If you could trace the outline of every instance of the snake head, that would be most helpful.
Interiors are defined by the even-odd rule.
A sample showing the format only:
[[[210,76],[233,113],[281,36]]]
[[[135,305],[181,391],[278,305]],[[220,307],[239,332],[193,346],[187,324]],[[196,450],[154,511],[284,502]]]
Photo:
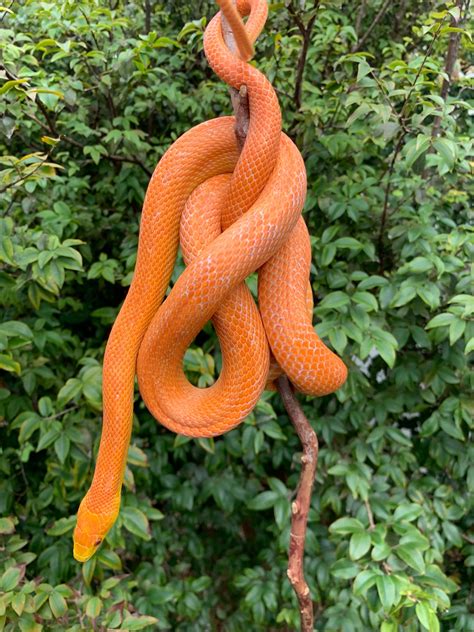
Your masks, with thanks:
[[[87,495],[81,503],[77,516],[77,522],[73,537],[74,545],[73,554],[75,559],[80,562],[85,562],[91,558],[97,550],[117,518],[118,510],[108,513],[96,513],[90,510],[87,506]]]

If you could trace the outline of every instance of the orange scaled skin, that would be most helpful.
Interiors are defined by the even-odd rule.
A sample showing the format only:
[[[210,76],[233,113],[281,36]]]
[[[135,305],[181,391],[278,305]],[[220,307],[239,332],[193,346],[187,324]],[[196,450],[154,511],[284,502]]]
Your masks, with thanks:
[[[269,378],[270,348],[273,356],[271,378],[277,375],[276,362],[300,391],[313,396],[331,393],[344,383],[347,373],[344,363],[323,344],[314,331],[309,312],[308,280],[311,255],[308,232],[301,215],[306,193],[306,176],[302,157],[292,141],[281,132],[281,116],[275,92],[266,78],[254,67],[230,53],[223,41],[220,13],[208,25],[204,38],[205,52],[210,65],[225,82],[234,87],[247,86],[250,111],[249,132],[241,154],[236,144],[233,116],[214,119],[191,129],[171,146],[156,167],[147,190],[141,220],[137,262],[132,284],[111,332],[105,352],[103,374],[103,420],[102,435],[92,484],[80,505],[74,535],[74,557],[81,562],[91,557],[114,523],[119,512],[121,489],[132,425],[134,378],[138,374],[139,388],[146,405],[158,421],[175,432],[194,437],[212,437],[236,427],[254,408]],[[222,372],[215,384],[205,390],[188,383],[182,367],[184,352],[211,317],[219,337],[223,359]],[[267,17],[265,0],[243,0],[237,4],[241,16],[250,14],[238,46],[246,58]],[[163,303],[174,265],[180,238],[187,267]],[[256,306],[243,280],[259,268],[259,310]],[[220,0],[221,8],[235,21],[230,0]]]

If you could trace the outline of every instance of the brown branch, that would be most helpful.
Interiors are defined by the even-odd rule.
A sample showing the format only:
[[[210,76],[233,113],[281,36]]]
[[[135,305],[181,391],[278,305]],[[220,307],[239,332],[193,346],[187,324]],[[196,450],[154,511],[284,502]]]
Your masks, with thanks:
[[[86,145],[77,140],[59,132],[54,125],[47,125],[30,112],[25,114],[45,131],[65,142],[73,146],[83,149]],[[151,178],[152,172],[138,157],[130,157],[111,154],[106,154],[103,158],[113,161],[111,162],[136,164]]]
[[[145,7],[144,5],[145,13],[145,26],[144,26],[146,35],[147,34],[149,34],[151,30],[151,0],[145,0]]]
[[[313,604],[310,592],[304,576],[304,551],[308,516],[313,485],[316,472],[319,446],[317,436],[304,414],[296,398],[287,376],[281,376],[277,381],[277,387],[288,415],[295,428],[303,447],[303,453],[301,459],[302,467],[296,494],[296,498],[292,504],[292,513],[290,539],[288,571],[288,577],[297,597],[300,612],[301,632],[313,632],[314,628]],[[235,132],[239,143],[242,148],[249,125],[249,111],[245,85],[239,91],[231,89],[232,102],[236,119]],[[223,33],[225,41],[230,50],[236,53],[236,46],[232,31],[223,18]]]
[[[306,26],[294,6],[292,1],[288,6],[288,11],[292,17],[294,22],[298,28],[303,38],[303,43],[298,61],[295,81],[294,96],[295,110],[298,111],[301,109],[302,99],[302,87],[306,63],[312,32],[316,18],[316,13],[319,6],[319,0],[316,0],[313,7],[314,13],[309,20]]]
[[[287,574],[298,599],[300,612],[301,632],[313,632],[314,626],[313,604],[310,592],[304,576],[304,552],[308,515],[310,507],[311,497],[317,466],[319,447],[317,436],[303,412],[295,396],[292,386],[286,376],[281,376],[277,381],[277,387],[288,415],[295,428],[303,447],[301,472],[297,490],[296,500],[292,504],[292,514],[289,553],[289,562]]]
[[[383,248],[383,243],[385,230],[389,212],[389,197],[392,183],[391,181],[394,170],[396,160],[402,148],[405,137],[408,131],[405,119],[405,112],[422,71],[435,43],[440,35],[444,20],[444,18],[439,24],[436,32],[433,37],[408,93],[403,101],[399,116],[399,121],[402,127],[401,133],[396,145],[393,156],[388,169],[388,174],[384,197],[384,201],[378,240],[378,248],[379,270],[380,274],[383,274],[385,266],[385,258]]]
[[[242,85],[239,91],[232,87],[229,88],[231,99],[236,121],[235,126],[235,132],[240,150],[243,148],[248,133],[250,116],[248,96],[246,86]],[[234,36],[231,28],[223,14],[222,17],[222,30],[225,42],[231,52],[237,55],[238,51]]]
[[[38,97],[34,101],[38,108],[42,113],[46,120],[45,124],[33,114],[26,112],[27,116],[36,122],[43,130],[65,142],[76,147],[83,149],[86,145],[66,135],[60,133],[56,127],[56,121],[51,118],[47,109]],[[137,164],[150,178],[153,172],[138,158],[134,156],[122,156],[108,153],[103,157],[114,162],[135,164]],[[9,71],[0,63],[0,68],[5,71],[8,78],[14,80],[19,78]]]
[[[357,36],[357,40],[359,39],[359,35],[361,26],[362,24],[362,20],[364,19],[366,10],[366,0],[361,0],[361,1],[357,15],[355,24],[354,29]]]
[[[351,52],[354,53],[360,50],[367,40],[374,29],[383,17],[391,4],[391,0],[385,0],[379,11],[376,15],[374,19],[367,30],[364,34],[362,38],[360,38],[356,44],[352,47]]]
[[[380,268],[379,269],[381,275],[384,271],[385,265],[385,258],[383,249],[384,247],[383,241],[388,214],[389,200],[392,182],[392,177],[394,170],[396,160],[402,148],[403,142],[407,132],[403,130],[399,138],[393,154],[393,156],[389,166],[387,179],[387,183],[385,189],[384,200],[380,226],[378,240],[378,255]]]
[[[445,64],[445,72],[446,76],[443,79],[440,95],[444,102],[446,100],[448,95],[452,80],[454,68],[457,58],[461,33],[458,31],[450,33],[450,34]],[[450,26],[454,28],[459,28],[462,20],[462,16],[463,0],[458,0],[456,4],[460,14],[458,18],[451,16]],[[442,120],[442,116],[436,116],[434,120],[432,131],[432,138],[436,138],[439,134]],[[470,2],[471,1],[467,0],[465,10],[465,15],[467,12]]]

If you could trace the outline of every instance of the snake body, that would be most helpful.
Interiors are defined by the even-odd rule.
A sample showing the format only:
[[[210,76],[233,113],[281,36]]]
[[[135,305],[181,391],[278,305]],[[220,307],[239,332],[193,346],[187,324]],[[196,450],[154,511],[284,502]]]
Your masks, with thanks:
[[[104,414],[101,440],[92,484],[80,505],[74,537],[74,557],[81,562],[90,558],[115,521],[119,510],[121,489],[132,425],[134,378],[137,373],[141,395],[153,416],[170,430],[193,437],[213,437],[234,428],[252,411],[268,381],[280,371],[286,373],[296,388],[309,395],[323,395],[334,391],[346,380],[346,365],[318,339],[311,322],[312,298],[307,294],[311,255],[308,231],[301,216],[306,192],[306,177],[303,159],[293,142],[281,131],[281,115],[276,95],[270,83],[258,70],[230,52],[223,41],[220,12],[209,22],[204,39],[205,54],[213,70],[229,85],[238,89],[245,84],[249,98],[250,120],[247,138],[241,153],[234,133],[235,117],[220,117],[191,128],[168,149],[155,169],[146,193],[141,220],[137,261],[132,284],[110,334],[105,353],[103,372],[103,400]],[[210,318],[220,340],[223,362],[222,372],[213,386],[202,390],[189,383],[183,371],[183,357],[187,348]],[[245,25],[243,50],[250,51],[265,22],[267,9],[265,0],[241,0],[236,4],[240,15],[250,15]],[[186,267],[164,302],[180,242]],[[258,309],[244,281],[248,275],[259,269],[259,305]],[[227,16],[236,23],[236,13],[228,0],[219,3]],[[239,36],[238,24],[233,31]]]

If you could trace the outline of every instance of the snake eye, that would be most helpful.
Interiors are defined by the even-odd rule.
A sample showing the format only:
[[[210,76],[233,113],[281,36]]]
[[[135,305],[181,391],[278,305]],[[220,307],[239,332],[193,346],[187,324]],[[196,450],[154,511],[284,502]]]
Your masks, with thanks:
[[[94,544],[94,546],[99,546],[101,544],[102,540],[100,537]]]

